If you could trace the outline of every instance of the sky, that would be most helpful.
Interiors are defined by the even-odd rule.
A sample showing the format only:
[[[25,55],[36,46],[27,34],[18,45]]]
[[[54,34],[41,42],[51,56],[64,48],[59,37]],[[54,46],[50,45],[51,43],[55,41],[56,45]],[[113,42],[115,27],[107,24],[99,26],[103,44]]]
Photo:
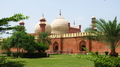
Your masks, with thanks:
[[[83,33],[86,28],[90,27],[91,21],[91,19],[94,15],[96,18],[97,19],[103,19],[107,21],[109,20],[113,20],[116,16],[119,23],[120,21],[120,0],[0,0],[0,19],[3,18],[13,16],[14,14],[21,13],[26,16],[27,16],[31,17],[27,20],[23,20],[25,23],[26,32],[29,33],[34,33],[34,27],[39,21],[42,16],[43,12],[46,20],[50,25],[54,19],[55,20],[59,15],[61,9],[61,11],[62,17],[66,19],[69,23],[70,21],[70,23],[72,27],[75,20],[75,25],[77,26],[81,25],[82,29],[81,29]],[[15,25],[19,25],[19,22],[11,22],[10,25],[15,26]],[[6,34],[2,34],[4,35],[0,35],[4,38],[11,35]]]

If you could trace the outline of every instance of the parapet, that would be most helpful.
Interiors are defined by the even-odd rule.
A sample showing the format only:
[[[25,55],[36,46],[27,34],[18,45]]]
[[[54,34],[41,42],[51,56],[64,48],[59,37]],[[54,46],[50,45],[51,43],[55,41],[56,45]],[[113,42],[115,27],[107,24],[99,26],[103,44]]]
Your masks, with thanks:
[[[73,37],[80,37],[89,35],[89,33],[87,32],[81,32],[77,33],[73,33],[61,34],[56,34],[50,35],[50,38],[60,38]]]

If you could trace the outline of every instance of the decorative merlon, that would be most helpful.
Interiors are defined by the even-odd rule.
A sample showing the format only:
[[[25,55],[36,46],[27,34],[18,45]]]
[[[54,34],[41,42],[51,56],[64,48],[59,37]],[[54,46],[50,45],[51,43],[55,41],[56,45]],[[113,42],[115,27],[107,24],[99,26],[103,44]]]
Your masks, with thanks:
[[[61,34],[55,34],[48,36],[51,38],[64,38],[77,37],[81,37],[90,35],[94,36],[95,34],[87,32],[79,32],[77,33],[73,33]],[[104,36],[104,33],[102,32],[98,32],[99,34],[103,34]],[[35,38],[36,40],[38,36],[36,36]]]
[[[50,35],[50,38],[62,38],[71,37],[75,37],[86,36],[90,34],[87,32],[80,32],[78,33],[72,33],[62,34],[58,34]]]

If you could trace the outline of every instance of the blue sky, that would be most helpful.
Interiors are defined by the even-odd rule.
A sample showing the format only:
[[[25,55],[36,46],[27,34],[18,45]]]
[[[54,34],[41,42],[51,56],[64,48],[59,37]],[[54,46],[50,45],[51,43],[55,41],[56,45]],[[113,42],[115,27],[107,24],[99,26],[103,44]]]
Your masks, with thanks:
[[[51,24],[53,20],[54,20],[59,16],[59,12],[61,8],[61,10],[62,16],[68,21],[71,23],[71,27],[73,24],[75,20],[75,22],[76,26],[81,25],[82,27],[82,31],[84,31],[84,29],[90,26],[91,22],[91,17],[94,16],[98,19],[100,19],[101,18],[107,20],[105,21],[112,20],[117,16],[118,22],[120,22],[120,0],[1,0],[0,3],[0,18],[9,17],[15,14],[16,13],[24,13],[22,14],[26,15],[30,17],[28,20],[24,20],[26,29],[28,33],[34,33],[34,27],[36,23],[38,23],[40,18],[42,17],[42,13],[44,13],[44,16],[49,24]],[[14,26],[14,25],[18,25],[20,23],[9,23]],[[5,37],[8,35],[3,35],[1,36]]]

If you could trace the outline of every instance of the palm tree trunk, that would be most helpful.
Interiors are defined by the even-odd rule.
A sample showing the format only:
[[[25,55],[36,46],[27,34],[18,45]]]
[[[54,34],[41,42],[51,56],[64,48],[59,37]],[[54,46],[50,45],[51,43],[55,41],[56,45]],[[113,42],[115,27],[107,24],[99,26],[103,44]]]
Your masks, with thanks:
[[[118,57],[118,53],[116,53],[116,51],[114,50],[116,50],[115,46],[114,41],[111,41],[110,47],[111,49],[110,56],[113,57]]]
[[[116,53],[115,49],[113,50],[111,50],[110,55],[112,57],[118,57],[118,53]]]

